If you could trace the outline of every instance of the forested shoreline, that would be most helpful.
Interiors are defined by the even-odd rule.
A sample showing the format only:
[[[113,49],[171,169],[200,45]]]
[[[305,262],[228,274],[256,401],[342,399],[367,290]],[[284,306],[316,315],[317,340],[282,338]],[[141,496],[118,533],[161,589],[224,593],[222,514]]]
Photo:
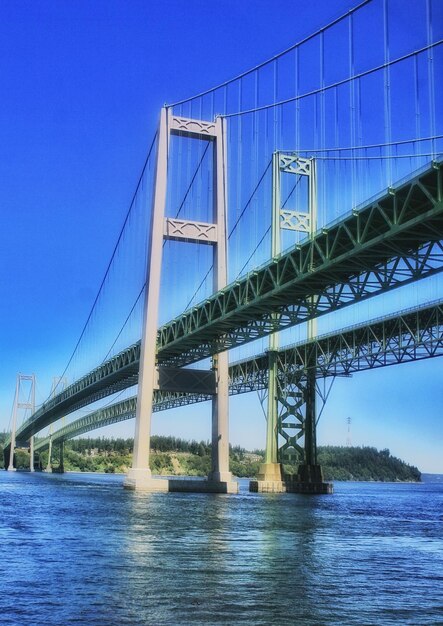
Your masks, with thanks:
[[[318,461],[322,465],[325,480],[345,480],[393,482],[400,481],[421,481],[421,475],[418,469],[391,455],[388,449],[379,451],[372,447],[354,447],[320,446],[318,450]],[[93,437],[87,437],[65,441],[64,464],[65,471],[124,473],[131,467],[132,459],[133,439]],[[210,469],[211,444],[204,441],[188,441],[174,437],[152,436],[151,441],[151,468],[154,474],[171,475],[206,476]],[[230,469],[236,477],[255,477],[264,458],[264,452],[260,450],[247,451],[239,446],[230,446]],[[29,468],[29,453],[25,450],[16,450],[16,464],[19,470]],[[59,446],[53,445],[52,467],[57,468],[59,461]],[[3,449],[2,444],[6,436],[3,432],[0,436],[0,467],[3,467]],[[48,460],[48,450],[41,453],[41,467],[46,468]],[[289,473],[296,473],[296,465],[285,465],[285,470]]]

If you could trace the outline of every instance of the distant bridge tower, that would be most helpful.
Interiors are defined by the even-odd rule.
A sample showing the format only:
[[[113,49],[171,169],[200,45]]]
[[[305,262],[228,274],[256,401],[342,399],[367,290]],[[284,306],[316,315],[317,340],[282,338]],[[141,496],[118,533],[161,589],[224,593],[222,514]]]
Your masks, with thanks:
[[[25,375],[17,373],[16,386],[12,414],[11,437],[10,457],[9,460],[8,471],[14,471],[14,454],[16,442],[16,435],[18,414],[20,409],[30,410],[32,415],[35,411],[35,375]],[[30,439],[30,471],[34,473],[34,435]]]
[[[157,157],[147,273],[148,279],[146,290],[140,362],[133,460],[133,465],[126,478],[125,487],[145,491],[171,490],[171,483],[166,480],[152,480],[149,465],[151,421],[154,390],[177,391],[187,391],[186,383],[191,372],[197,387],[193,384],[193,389],[212,396],[212,463],[211,472],[204,487],[195,490],[222,491],[238,491],[238,484],[233,481],[229,469],[228,404],[228,353],[223,352],[213,357],[211,370],[191,370],[178,367],[170,367],[157,364],[157,332],[163,244],[164,240],[211,245],[213,249],[213,287],[214,293],[227,285],[226,214],[226,161],[224,130],[224,123],[221,117],[212,122],[184,118],[174,115],[170,109],[163,108],[161,112],[157,151]],[[204,140],[212,143],[214,189],[213,196],[213,219],[211,224],[165,217],[168,176],[173,176],[174,172],[168,172],[168,149],[171,135],[194,140]]]

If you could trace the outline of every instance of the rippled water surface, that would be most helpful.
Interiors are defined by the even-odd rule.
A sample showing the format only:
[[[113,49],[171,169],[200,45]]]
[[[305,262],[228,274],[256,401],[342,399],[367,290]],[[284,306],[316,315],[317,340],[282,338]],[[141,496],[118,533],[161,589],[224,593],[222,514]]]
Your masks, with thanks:
[[[333,496],[272,495],[248,494],[245,481],[240,495],[176,494],[138,494],[122,489],[122,476],[79,475],[52,475],[0,472],[0,622],[1,626],[141,625],[232,624],[269,625],[334,625],[443,624],[443,483],[393,484],[336,483]]]

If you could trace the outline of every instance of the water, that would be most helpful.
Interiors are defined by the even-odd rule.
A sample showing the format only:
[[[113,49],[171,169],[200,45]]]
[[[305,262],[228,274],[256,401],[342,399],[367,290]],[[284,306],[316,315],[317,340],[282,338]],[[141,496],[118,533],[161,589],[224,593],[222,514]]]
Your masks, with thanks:
[[[65,476],[0,472],[0,622],[1,626],[144,625],[230,624],[319,626],[336,625],[443,624],[443,483],[405,484],[337,483],[333,496],[269,495],[249,494],[244,480],[241,495],[175,494],[138,494],[122,489],[122,476],[69,474]]]

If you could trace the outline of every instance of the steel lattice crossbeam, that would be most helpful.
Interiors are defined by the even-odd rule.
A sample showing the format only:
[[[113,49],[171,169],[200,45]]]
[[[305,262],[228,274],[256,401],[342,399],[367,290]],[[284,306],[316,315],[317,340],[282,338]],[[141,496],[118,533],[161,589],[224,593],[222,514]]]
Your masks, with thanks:
[[[443,300],[435,303],[403,312],[397,315],[378,320],[287,347],[279,351],[278,360],[280,383],[284,385],[300,378],[306,373],[308,364],[316,363],[316,374],[318,378],[337,375],[345,375],[360,371],[439,356],[443,356]],[[69,424],[52,435],[53,444],[74,437],[97,428],[135,417],[136,396],[98,410]],[[266,353],[231,365],[229,372],[229,386],[230,396],[267,388],[268,380],[268,356]],[[155,396],[155,412],[207,400],[211,397],[200,394],[167,393],[156,391]],[[41,450],[49,446],[49,436],[35,444],[35,450]]]
[[[226,349],[246,343],[277,330],[283,329],[441,271],[443,267],[443,180],[441,164],[434,162],[431,166],[383,196],[319,232],[314,238],[298,245],[237,282],[229,286],[160,329],[158,333],[158,364],[177,367],[189,364]],[[24,441],[57,419],[93,402],[137,383],[141,344],[137,343],[123,351],[88,374],[42,405],[17,431],[17,441]],[[181,394],[171,394],[181,399]]]
[[[229,286],[160,328],[158,338],[158,363],[186,365],[223,350],[251,341],[276,330],[280,330],[437,272],[442,270],[443,248],[441,242],[443,231],[442,173],[440,163],[434,163],[429,168],[362,208],[317,233],[313,238],[305,241]],[[279,312],[279,317],[272,316],[272,312]]]

